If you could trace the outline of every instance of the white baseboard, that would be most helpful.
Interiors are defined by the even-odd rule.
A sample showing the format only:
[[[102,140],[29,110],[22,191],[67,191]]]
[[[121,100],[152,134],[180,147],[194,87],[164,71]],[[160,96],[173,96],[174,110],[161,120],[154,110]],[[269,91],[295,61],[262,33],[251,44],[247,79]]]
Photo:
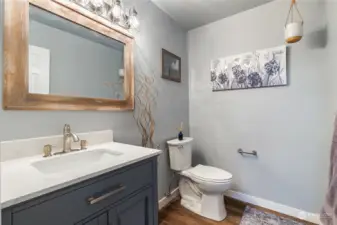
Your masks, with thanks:
[[[316,224],[320,224],[319,215],[320,214],[311,213],[298,209],[288,206],[264,199],[238,192],[230,190],[225,193],[226,196],[236,199],[240,201],[249,203],[258,206],[278,212],[287,215],[306,221],[308,221]]]
[[[179,188],[174,189],[171,193],[171,195],[167,197],[163,197],[163,198],[159,200],[159,210],[160,210],[164,207],[166,206],[173,200],[177,197],[179,196]]]

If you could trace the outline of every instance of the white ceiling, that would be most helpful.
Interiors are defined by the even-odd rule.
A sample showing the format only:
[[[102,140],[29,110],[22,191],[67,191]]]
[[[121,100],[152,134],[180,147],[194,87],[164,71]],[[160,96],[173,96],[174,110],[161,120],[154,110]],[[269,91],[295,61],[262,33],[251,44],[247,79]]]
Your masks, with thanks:
[[[152,0],[158,7],[168,14],[183,27],[187,29],[192,29],[218,20],[232,15],[255,7],[274,0]]]

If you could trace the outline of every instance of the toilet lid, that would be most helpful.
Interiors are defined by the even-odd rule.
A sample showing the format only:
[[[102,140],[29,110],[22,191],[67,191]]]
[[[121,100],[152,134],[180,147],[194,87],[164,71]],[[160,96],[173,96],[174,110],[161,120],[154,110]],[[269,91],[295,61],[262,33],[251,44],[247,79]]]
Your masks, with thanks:
[[[184,137],[183,140],[176,139],[168,141],[167,142],[168,146],[169,145],[175,146],[182,145],[189,143],[193,141],[193,138],[188,137]]]
[[[232,179],[232,174],[224,170],[210,166],[198,165],[197,166],[188,170],[188,173],[198,179],[206,181],[215,182],[223,182]]]

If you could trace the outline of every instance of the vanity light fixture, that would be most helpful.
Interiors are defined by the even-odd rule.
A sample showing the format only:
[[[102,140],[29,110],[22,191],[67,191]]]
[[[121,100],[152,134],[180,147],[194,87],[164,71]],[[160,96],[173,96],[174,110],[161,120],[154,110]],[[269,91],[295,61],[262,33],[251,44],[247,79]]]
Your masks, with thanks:
[[[88,5],[90,0],[75,0],[76,3],[82,6],[87,6]]]
[[[104,6],[104,1],[102,0],[90,0],[90,2],[95,9],[96,9],[100,8]]]
[[[140,23],[137,17],[138,13],[134,7],[128,9],[123,7],[122,0],[67,0],[73,2],[100,16],[101,16],[115,24],[116,24],[128,30],[135,29],[139,27]]]

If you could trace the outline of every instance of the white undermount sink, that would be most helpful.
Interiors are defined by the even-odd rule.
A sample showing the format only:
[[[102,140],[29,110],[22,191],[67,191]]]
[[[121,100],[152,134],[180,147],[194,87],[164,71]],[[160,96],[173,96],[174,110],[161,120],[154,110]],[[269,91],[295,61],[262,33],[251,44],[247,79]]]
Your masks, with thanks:
[[[46,174],[61,173],[65,171],[74,170],[80,170],[84,167],[91,166],[89,165],[100,163],[106,163],[110,161],[123,154],[122,152],[114,151],[106,149],[97,149],[89,151],[83,150],[79,152],[74,153],[70,153],[59,156],[54,156],[50,158],[32,163],[31,165],[35,168],[42,173]]]

